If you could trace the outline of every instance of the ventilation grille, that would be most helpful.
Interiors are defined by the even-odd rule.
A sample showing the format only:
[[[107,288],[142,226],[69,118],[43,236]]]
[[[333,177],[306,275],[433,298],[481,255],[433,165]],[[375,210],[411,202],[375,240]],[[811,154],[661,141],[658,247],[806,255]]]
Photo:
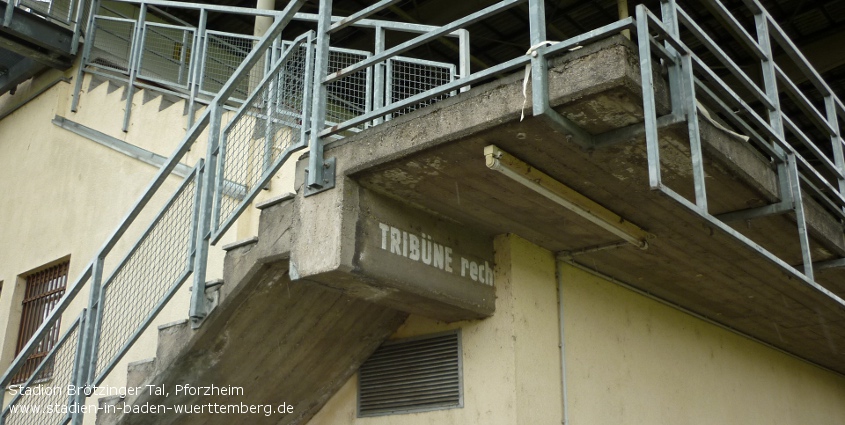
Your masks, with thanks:
[[[362,365],[359,375],[359,386],[358,417],[415,412],[430,410],[462,407],[462,375],[460,333],[456,330],[443,334],[386,342]]]

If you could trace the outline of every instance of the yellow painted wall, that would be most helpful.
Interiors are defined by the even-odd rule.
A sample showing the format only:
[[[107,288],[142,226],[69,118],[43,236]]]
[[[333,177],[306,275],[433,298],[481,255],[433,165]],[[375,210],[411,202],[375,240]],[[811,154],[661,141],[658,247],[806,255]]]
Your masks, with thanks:
[[[571,266],[565,266],[563,272],[569,418],[572,424],[840,424],[845,422],[845,378],[777,351],[640,295]]]
[[[569,424],[690,424],[845,424],[845,378],[706,322],[565,263],[561,269],[563,285],[568,414]],[[562,412],[557,292],[553,254],[514,236],[500,237],[496,240],[497,302],[495,315],[487,320],[444,324],[413,315],[392,338],[429,334],[458,327],[462,328],[465,408],[369,418],[356,418],[357,376],[353,377],[311,421],[312,425],[345,424],[367,425],[412,424],[560,424]]]
[[[561,423],[561,397],[555,265],[553,254],[514,236],[503,236],[496,240],[496,314],[488,319],[447,324],[416,316],[411,316],[392,338],[401,338],[432,333],[462,327],[464,398],[464,408],[365,418],[356,418],[357,376],[353,376],[312,420],[310,425],[349,424],[372,425],[403,424],[444,424],[451,425],[478,424],[525,425]]]

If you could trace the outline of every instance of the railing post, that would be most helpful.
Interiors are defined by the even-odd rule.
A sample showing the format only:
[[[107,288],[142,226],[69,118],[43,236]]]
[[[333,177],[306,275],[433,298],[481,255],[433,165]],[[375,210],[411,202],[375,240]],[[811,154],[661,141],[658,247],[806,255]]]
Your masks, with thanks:
[[[541,108],[539,105],[548,103],[547,71],[547,62],[545,56],[534,52],[531,59],[532,96],[535,116]],[[529,0],[529,5],[530,43],[531,47],[540,46],[546,39],[545,0]]]
[[[86,23],[85,28],[87,32],[86,37],[86,41],[83,49],[83,53],[79,63],[75,81],[71,107],[71,112],[78,112],[78,107],[80,94],[84,77],[84,69],[88,62],[93,44],[95,29],[95,15],[98,10],[99,0],[92,0],[90,4],[89,14]]]
[[[81,385],[90,385],[96,374],[97,350],[97,346],[99,339],[98,331],[101,319],[100,315],[101,309],[103,270],[105,255],[101,252],[94,261],[92,266],[91,287],[89,294],[89,299],[86,322],[86,329],[83,344],[83,351],[84,367],[80,369],[79,380]]]
[[[80,21],[82,17],[85,4],[85,0],[74,0],[76,3],[76,7],[74,11],[73,26],[73,35],[71,49],[71,55],[76,55],[78,51],[78,47],[79,43],[82,25]]]
[[[189,314],[193,328],[197,328],[208,313],[205,290],[206,286],[206,273],[211,232],[212,208],[216,181],[217,159],[223,109],[223,100],[210,105],[211,111],[208,132],[208,141],[206,158],[205,162],[199,170],[201,186],[198,190],[202,191],[199,209],[195,249],[195,256],[193,273],[194,277]]]
[[[845,194],[845,154],[843,154],[843,141],[839,124],[839,118],[837,114],[836,103],[834,95],[831,93],[824,97],[827,120],[833,132],[831,135],[832,150],[834,157],[834,163],[839,173],[837,177],[839,194]]]
[[[677,116],[686,116],[693,173],[695,199],[696,205],[702,213],[708,213],[708,207],[704,165],[698,116],[698,110],[695,91],[695,80],[692,59],[689,53],[677,51],[672,44],[667,41],[663,43],[667,51],[675,57],[676,63],[669,65],[669,75],[670,93],[673,114]],[[673,0],[661,0],[661,13],[664,26],[671,36],[680,41],[680,25],[678,16],[677,3]]]
[[[332,0],[320,0],[316,47],[315,72],[312,109],[309,161],[306,183],[306,195],[315,193],[333,187],[334,179],[333,171],[330,176],[325,168],[326,164],[323,157],[324,149],[320,133],[325,126],[327,99],[327,90],[323,80],[327,74],[329,53]]]
[[[801,190],[801,179],[796,156],[794,152],[786,152],[779,143],[774,143],[774,151],[782,157],[778,159],[777,169],[782,201],[791,202],[796,218],[804,266],[804,274],[810,281],[814,281],[814,276],[811,249]],[[773,52],[769,30],[769,19],[766,11],[761,8],[754,13],[759,47],[766,57],[762,62],[762,75],[766,94],[774,108],[768,111],[770,125],[781,143],[785,142],[785,133],[782,112],[779,97]]]
[[[380,62],[374,66],[375,71],[374,80],[374,101],[373,106],[374,110],[378,110],[386,105],[385,95],[386,93],[386,80],[385,76],[386,68],[386,62]],[[385,50],[385,46],[386,30],[380,25],[375,25],[375,37],[374,54],[377,55],[381,53]],[[378,125],[384,122],[384,117],[378,117],[373,121],[373,125]]]
[[[207,36],[206,32],[207,20],[207,10],[203,8],[200,11],[200,17],[193,46],[190,76],[190,95],[188,103],[188,128],[191,128],[195,119],[196,99],[201,86],[203,71],[206,56]]]
[[[672,111],[673,115],[678,116],[683,116],[685,112],[684,99],[684,93],[682,81],[683,78],[680,63],[668,64],[668,70],[669,88]],[[671,35],[676,36],[679,34],[679,27],[677,10],[677,6],[674,0],[661,0],[661,16],[663,25]],[[680,53],[676,51],[673,45],[666,40],[663,47],[671,54],[676,57],[680,57]]]
[[[649,33],[648,17],[644,6],[641,4],[636,7],[636,30],[640,66],[641,82],[643,94],[643,110],[649,172],[649,182],[651,190],[659,189],[662,185],[659,149],[657,126],[656,105],[654,91],[653,70],[651,56],[651,37]]]
[[[133,38],[133,48],[131,49],[129,65],[130,75],[126,90],[127,100],[126,98],[124,118],[122,128],[124,132],[128,131],[129,122],[131,114],[131,110],[134,93],[134,85],[140,66],[144,41],[145,32],[145,21],[147,9],[146,3],[141,3],[139,14]]]
[[[458,30],[459,43],[458,47],[459,51],[459,56],[458,79],[468,78],[471,73],[471,64],[470,41],[470,35],[469,31],[465,29]],[[471,87],[467,85],[461,88],[459,92],[464,92],[469,91]]]

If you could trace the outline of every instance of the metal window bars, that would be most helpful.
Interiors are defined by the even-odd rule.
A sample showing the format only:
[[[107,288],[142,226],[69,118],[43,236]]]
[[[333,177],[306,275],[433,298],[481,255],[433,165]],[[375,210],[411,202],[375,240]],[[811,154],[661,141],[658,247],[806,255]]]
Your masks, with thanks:
[[[66,288],[69,262],[64,262],[27,276],[26,281],[26,289],[22,305],[21,322],[16,351],[20,352],[38,328],[42,321],[50,312],[61,298]],[[43,339],[35,351],[29,357],[19,373],[12,379],[11,384],[20,384],[32,376],[34,371],[42,362],[44,357],[53,347],[58,339],[60,322],[50,329],[47,337]],[[41,369],[38,380],[49,378],[53,372],[50,366]]]

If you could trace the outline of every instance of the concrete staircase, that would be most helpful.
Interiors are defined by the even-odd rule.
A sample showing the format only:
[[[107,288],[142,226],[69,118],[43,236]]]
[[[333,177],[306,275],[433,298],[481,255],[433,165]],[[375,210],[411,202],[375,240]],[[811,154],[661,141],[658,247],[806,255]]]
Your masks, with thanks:
[[[295,198],[287,196],[263,203],[258,238],[227,246],[223,284],[207,290],[209,296],[219,303],[199,329],[193,331],[187,322],[177,322],[160,327],[156,358],[132,363],[128,371],[128,386],[156,385],[170,395],[152,393],[145,388],[141,395],[127,398],[111,397],[100,401],[100,406],[158,406],[168,414],[130,414],[106,408],[97,417],[96,424],[226,424],[248,420],[255,424],[297,424],[307,422],[356,370],[371,353],[403,323],[407,314],[345,295],[339,291],[309,281],[290,281],[289,266]],[[176,393],[178,385],[232,387],[240,388],[241,394],[202,396]],[[262,405],[257,414],[213,414],[207,409],[215,403],[221,405]],[[204,412],[180,415],[174,411],[181,406],[206,407]],[[265,416],[266,405],[272,405],[273,413]]]

